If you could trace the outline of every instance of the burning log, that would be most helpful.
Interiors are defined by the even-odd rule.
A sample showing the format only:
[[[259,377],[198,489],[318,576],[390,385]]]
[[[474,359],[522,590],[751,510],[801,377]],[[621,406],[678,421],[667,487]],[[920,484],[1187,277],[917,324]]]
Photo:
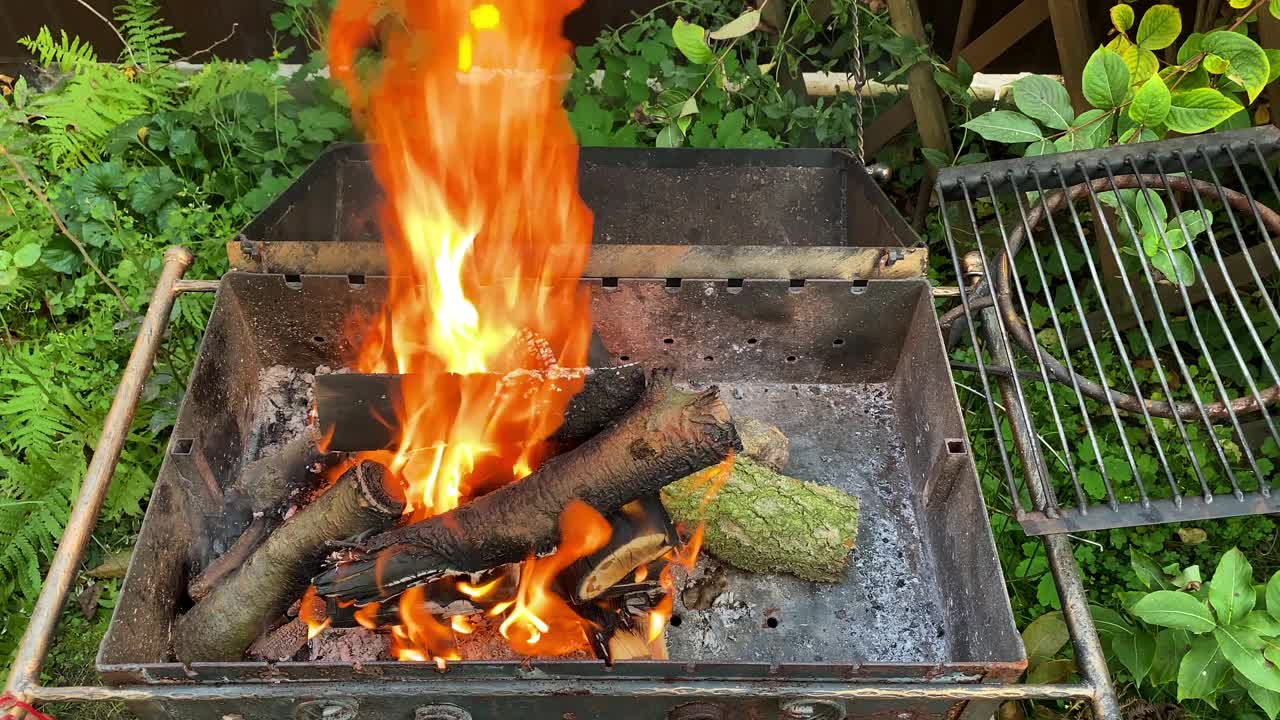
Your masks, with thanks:
[[[514,600],[519,584],[521,569],[519,562],[501,566],[487,573],[477,573],[469,577],[441,579],[425,585],[422,597],[423,610],[434,616],[447,617],[481,613],[495,605]],[[370,612],[370,605],[341,604],[334,598],[327,598],[326,613],[334,627],[384,626],[401,624],[399,602],[384,602]]]
[[[704,548],[731,565],[753,572],[791,574],[810,581],[837,582],[843,574],[849,553],[856,541],[859,512],[858,500],[835,488],[782,475],[748,456],[738,456],[719,490],[709,494],[708,479],[701,476],[688,477],[661,489],[662,503],[676,522],[692,526],[705,521]]]
[[[402,407],[402,385],[405,376],[390,374],[329,374],[316,377],[314,388],[317,425],[330,434],[328,449],[338,451],[354,451],[392,448],[400,436],[397,408]],[[638,401],[645,389],[644,371],[638,364],[586,370],[583,387],[569,402],[562,425],[549,439],[572,445],[593,436],[621,416]]]
[[[456,573],[477,571],[520,560],[531,553],[556,543],[559,516],[572,501],[580,500],[605,515],[678,479],[716,463],[741,446],[727,409],[714,387],[697,394],[675,388],[670,370],[655,370],[643,396],[618,422],[571,451],[550,459],[533,474],[447,512],[374,537],[361,546],[371,556],[330,568],[313,581],[321,595],[366,602],[398,594],[407,586]]]
[[[287,520],[258,547],[245,563],[177,621],[174,634],[176,653],[181,662],[238,660],[265,628],[284,613],[307,587],[307,579],[320,568],[330,542],[384,529],[392,525],[401,515],[404,503],[383,465],[365,460],[348,469],[332,487]]]
[[[609,542],[598,551],[579,561],[569,568],[563,581],[577,604],[593,600],[620,583],[639,568],[657,560],[678,544],[678,537],[666,511],[656,494],[628,503],[608,517],[612,532]]]

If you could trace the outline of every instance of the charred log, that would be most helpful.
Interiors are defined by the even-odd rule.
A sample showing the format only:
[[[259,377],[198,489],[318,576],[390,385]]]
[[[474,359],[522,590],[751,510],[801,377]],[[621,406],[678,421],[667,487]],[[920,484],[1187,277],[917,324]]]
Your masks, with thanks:
[[[316,377],[314,388],[317,425],[329,434],[328,449],[338,451],[391,449],[400,436],[397,408],[402,407],[402,375],[382,374],[329,374]],[[552,441],[573,444],[589,438],[616,420],[638,401],[645,388],[644,370],[638,365],[632,365],[586,370],[582,388],[569,402],[562,425],[551,437]]]
[[[457,572],[473,572],[521,560],[530,553],[556,543],[560,513],[574,500],[581,500],[606,516],[630,501],[656,491],[674,481],[716,463],[741,445],[716,387],[696,394],[675,388],[670,370],[655,371],[643,396],[618,422],[573,450],[550,459],[534,473],[446,513],[370,538],[361,548],[370,556],[334,566],[314,579],[321,595],[366,602],[398,594],[406,587]]]
[[[482,613],[497,604],[514,600],[519,586],[521,564],[514,563],[498,567],[489,572],[442,579],[424,585],[422,600],[426,612],[437,617],[445,617]],[[375,609],[350,602],[341,603],[334,598],[327,598],[326,611],[333,627],[380,626],[401,624],[400,603],[393,599],[383,602]]]
[[[366,460],[353,466],[328,490],[287,520],[256,549],[244,564],[177,621],[174,634],[176,655],[185,663],[197,661],[230,661],[240,659],[253,641],[288,609],[307,587],[307,579],[319,569],[328,550],[327,543],[385,529],[399,519],[403,506],[383,465]]]
[[[581,603],[594,600],[632,575],[638,569],[647,566],[672,549],[679,541],[673,524],[656,493],[629,503],[607,517],[612,530],[609,542],[604,547],[570,566],[562,580],[574,602]]]
[[[308,472],[321,470],[333,458],[318,448],[319,436],[310,428],[286,444],[277,452],[249,463],[242,469],[230,489],[232,501],[240,508],[256,515],[282,511],[286,500],[296,491],[307,487]]]

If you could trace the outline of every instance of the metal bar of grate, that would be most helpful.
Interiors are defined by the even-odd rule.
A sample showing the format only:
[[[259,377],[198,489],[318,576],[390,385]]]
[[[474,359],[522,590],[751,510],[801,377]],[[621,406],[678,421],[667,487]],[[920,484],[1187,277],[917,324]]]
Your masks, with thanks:
[[[960,284],[960,305],[942,316],[955,348],[953,365],[975,443],[999,459],[1012,510],[1029,534],[1047,534],[1280,511],[1269,480],[1280,463],[1280,260],[1275,238],[1280,235],[1280,130],[1265,128],[954,168],[941,172],[936,190],[945,238]]]

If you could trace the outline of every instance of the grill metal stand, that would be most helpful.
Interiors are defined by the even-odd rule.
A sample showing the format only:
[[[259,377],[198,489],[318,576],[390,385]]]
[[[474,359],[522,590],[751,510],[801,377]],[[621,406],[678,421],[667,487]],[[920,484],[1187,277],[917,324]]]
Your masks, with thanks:
[[[224,682],[213,684],[135,684],[111,687],[43,687],[36,682],[57,620],[100,507],[145,376],[158,348],[160,331],[176,296],[187,291],[213,291],[217,282],[178,280],[190,261],[190,254],[176,249],[166,255],[166,266],[82,490],[24,638],[6,687],[17,696],[30,702],[129,702],[166,704],[183,717],[224,717],[208,713],[230,701],[250,715],[320,717],[319,711],[326,717],[357,717],[351,698],[365,698],[376,707],[404,708],[406,702],[463,702],[505,697],[554,698],[580,717],[604,716],[616,710],[618,700],[702,701],[709,704],[743,702],[751,717],[842,718],[850,712],[877,717],[915,718],[917,713],[873,709],[895,699],[918,703],[960,703],[956,717],[966,720],[986,720],[1000,701],[1050,699],[1091,702],[1097,720],[1120,720],[1119,708],[1067,537],[1053,534],[1043,538],[1073,640],[1083,683],[1044,685],[956,684],[956,678],[928,676],[908,681],[864,679],[789,680],[784,677],[683,681],[638,677],[559,678],[552,676],[525,676],[520,683],[458,674],[434,678],[404,678],[383,682],[332,681],[323,674],[285,684],[236,672]],[[752,277],[738,266],[724,266],[716,277]],[[894,227],[902,220],[890,210],[886,223]],[[792,283],[823,278],[822,274],[792,279]],[[961,298],[966,308],[971,307],[971,296],[962,290]],[[1043,488],[1042,479],[1029,477],[1030,484]],[[998,345],[1003,339],[990,335],[987,341]]]

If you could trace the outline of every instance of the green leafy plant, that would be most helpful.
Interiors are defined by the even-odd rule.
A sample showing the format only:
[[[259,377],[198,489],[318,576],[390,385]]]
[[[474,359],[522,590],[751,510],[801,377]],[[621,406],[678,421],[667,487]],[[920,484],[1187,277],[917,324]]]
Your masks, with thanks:
[[[1245,695],[1272,720],[1280,713],[1280,572],[1274,573],[1265,585],[1255,585],[1252,566],[1240,550],[1234,547],[1222,555],[1210,580],[1201,583],[1198,566],[1161,568],[1144,555],[1134,554],[1133,562],[1139,578],[1152,591],[1134,594],[1127,600],[1124,614],[1096,606],[1092,609],[1100,631],[1108,640],[1112,651],[1140,686],[1144,681],[1153,686],[1175,688],[1178,701],[1201,700],[1216,708],[1223,698],[1238,699]]]
[[[1112,8],[1110,15],[1117,36],[1093,53],[1082,72],[1081,90],[1092,108],[1076,115],[1064,86],[1045,76],[1026,76],[1013,83],[1013,109],[996,109],[969,120],[962,126],[989,141],[1018,146],[1025,157],[1159,139],[1171,133],[1191,134],[1250,125],[1246,106],[1256,100],[1264,87],[1280,75],[1280,51],[1264,50],[1243,32],[1247,20],[1266,3],[1257,1],[1228,26],[1205,33],[1189,33],[1178,49],[1175,62],[1163,65],[1156,52],[1171,47],[1182,34],[1182,17],[1172,5],[1155,5],[1146,10],[1136,28],[1134,8],[1124,3]],[[1131,191],[1123,202],[1111,198],[1109,205],[1126,208],[1141,224],[1142,251],[1165,278],[1187,286],[1196,280],[1190,242],[1208,227],[1212,219],[1187,210],[1171,220],[1159,194],[1150,191],[1142,197]],[[1280,6],[1269,10],[1280,15]]]

